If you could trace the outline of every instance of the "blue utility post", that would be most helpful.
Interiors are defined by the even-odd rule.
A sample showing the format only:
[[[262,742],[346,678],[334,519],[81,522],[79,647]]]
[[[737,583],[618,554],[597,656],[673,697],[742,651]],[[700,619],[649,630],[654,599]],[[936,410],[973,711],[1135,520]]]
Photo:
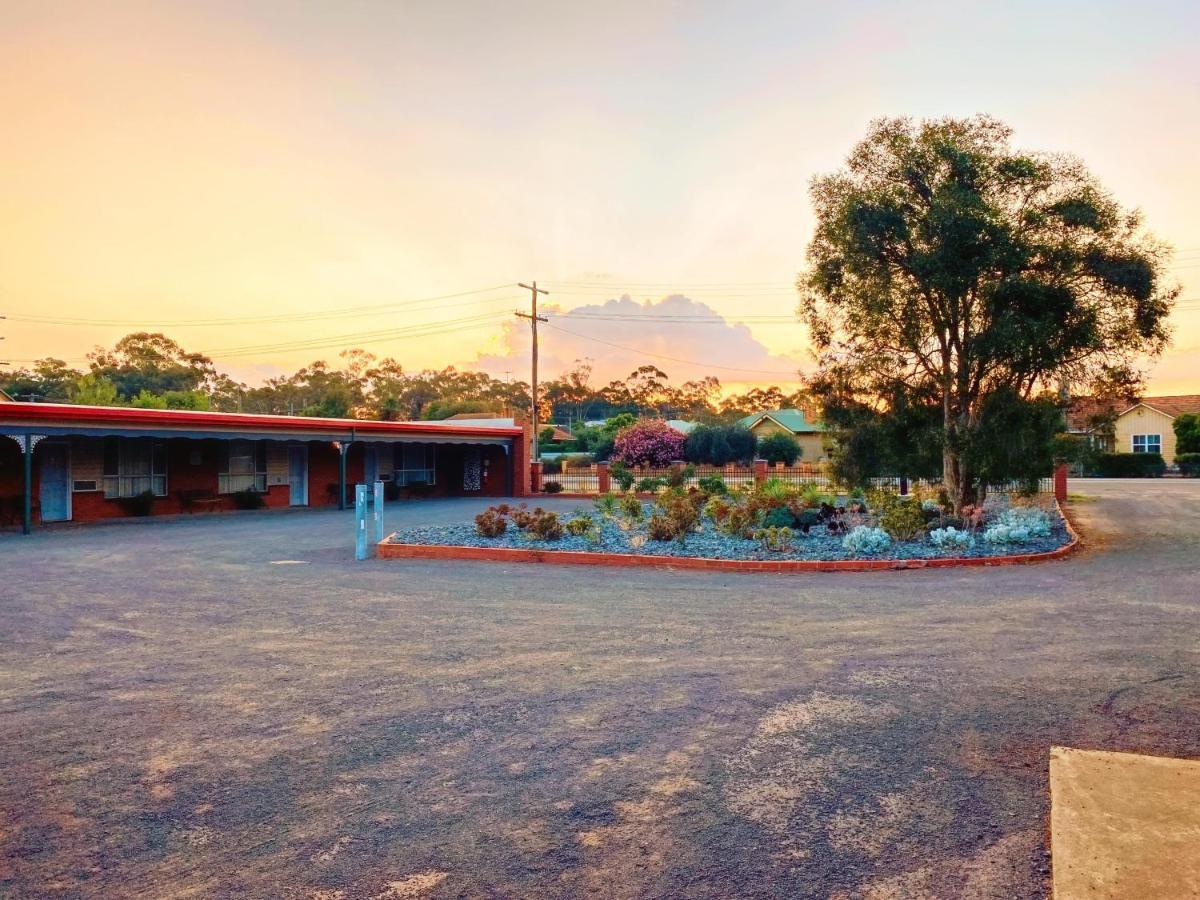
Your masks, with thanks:
[[[373,487],[373,505],[372,516],[373,522],[372,555],[374,555],[374,547],[383,539],[384,487],[383,482],[375,481]]]
[[[357,484],[355,495],[355,558],[360,561],[368,559],[368,545],[367,522],[369,501],[368,486],[364,484]]]

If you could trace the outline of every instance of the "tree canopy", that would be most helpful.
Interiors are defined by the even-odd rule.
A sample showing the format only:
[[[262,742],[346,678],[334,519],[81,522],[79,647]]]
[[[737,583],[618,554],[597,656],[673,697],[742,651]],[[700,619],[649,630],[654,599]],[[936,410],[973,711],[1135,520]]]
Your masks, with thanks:
[[[381,359],[361,349],[345,350],[334,363],[318,360],[252,387],[235,381],[202,355],[190,353],[164,334],[140,332],[123,337],[110,351],[99,347],[90,355],[87,370],[74,369],[62,360],[47,357],[26,368],[0,373],[0,387],[18,399],[110,405],[380,419],[442,419],[460,412],[524,417],[529,405],[529,384],[519,380],[501,380],[482,372],[445,368],[408,371],[394,358]],[[750,388],[746,393],[723,396],[720,381],[710,376],[676,385],[664,371],[652,365],[639,366],[627,377],[597,388],[591,385],[592,367],[585,359],[542,385],[542,397],[554,420],[576,429],[579,448],[606,454],[611,449],[616,429],[586,429],[582,424],[587,420],[644,415],[728,423],[752,412],[808,403],[807,394],[794,388],[790,395],[777,386]]]
[[[817,222],[806,269],[798,279],[801,318],[809,325],[820,368],[812,383],[832,420],[838,404],[886,415],[902,395],[910,408],[931,405],[937,410],[943,477],[957,505],[975,501],[984,472],[979,448],[993,397],[1006,396],[1006,414],[1067,382],[1075,389],[1099,395],[1135,392],[1140,382],[1139,359],[1160,354],[1168,340],[1166,319],[1179,288],[1164,284],[1170,249],[1144,231],[1139,214],[1123,209],[1077,159],[1066,155],[1025,152],[1010,147],[1011,130],[998,120],[982,117],[919,122],[906,119],[878,120],[851,153],[843,170],[815,179],[811,191]],[[994,441],[1008,437],[992,429]]]

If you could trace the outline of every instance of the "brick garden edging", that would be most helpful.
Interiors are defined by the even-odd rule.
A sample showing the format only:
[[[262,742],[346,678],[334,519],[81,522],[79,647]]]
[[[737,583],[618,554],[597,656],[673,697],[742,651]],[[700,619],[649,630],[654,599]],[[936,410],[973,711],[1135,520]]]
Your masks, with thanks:
[[[1063,510],[1059,507],[1069,539],[1063,546],[1050,551],[1002,556],[882,560],[734,560],[693,557],[651,556],[635,554],[514,548],[389,543],[390,536],[377,545],[377,557],[391,559],[446,559],[504,562],[690,569],[764,573],[849,572],[935,568],[1002,566],[1034,563],[1065,558],[1080,547],[1080,538]]]

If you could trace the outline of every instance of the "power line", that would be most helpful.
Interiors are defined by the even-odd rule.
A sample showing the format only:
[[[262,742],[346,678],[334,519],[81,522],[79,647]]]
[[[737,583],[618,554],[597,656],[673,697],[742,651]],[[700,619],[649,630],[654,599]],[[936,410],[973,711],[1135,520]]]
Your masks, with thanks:
[[[202,350],[198,352],[208,356],[225,356],[252,353],[281,352],[314,349],[358,342],[381,340],[409,336],[422,336],[432,329],[436,329],[436,333],[481,321],[499,321],[505,316],[494,313],[485,313],[479,315],[415,324],[398,328],[393,328],[292,341],[288,341]]]
[[[71,317],[60,317],[18,313],[8,316],[14,321],[22,321],[41,324],[59,324],[103,326],[142,327],[192,327],[243,324],[269,324],[279,322],[296,322],[368,315],[387,309],[410,308],[418,304],[430,303],[482,294],[516,286],[512,282],[490,287],[436,296],[351,307],[311,313],[182,320],[141,320],[91,319]],[[499,302],[513,299],[510,296],[488,300],[467,302]],[[439,308],[445,305],[462,305],[458,304],[439,304]]]

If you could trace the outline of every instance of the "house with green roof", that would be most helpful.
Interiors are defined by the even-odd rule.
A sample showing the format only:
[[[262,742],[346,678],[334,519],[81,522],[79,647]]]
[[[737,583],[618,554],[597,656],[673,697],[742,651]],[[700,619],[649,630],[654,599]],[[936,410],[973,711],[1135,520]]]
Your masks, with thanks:
[[[802,449],[802,461],[811,463],[821,461],[827,458],[827,452],[825,448],[824,427],[820,422],[809,421],[804,410],[792,409],[756,412],[741,419],[738,424],[748,429],[758,438],[781,432],[788,434],[795,439]]]

